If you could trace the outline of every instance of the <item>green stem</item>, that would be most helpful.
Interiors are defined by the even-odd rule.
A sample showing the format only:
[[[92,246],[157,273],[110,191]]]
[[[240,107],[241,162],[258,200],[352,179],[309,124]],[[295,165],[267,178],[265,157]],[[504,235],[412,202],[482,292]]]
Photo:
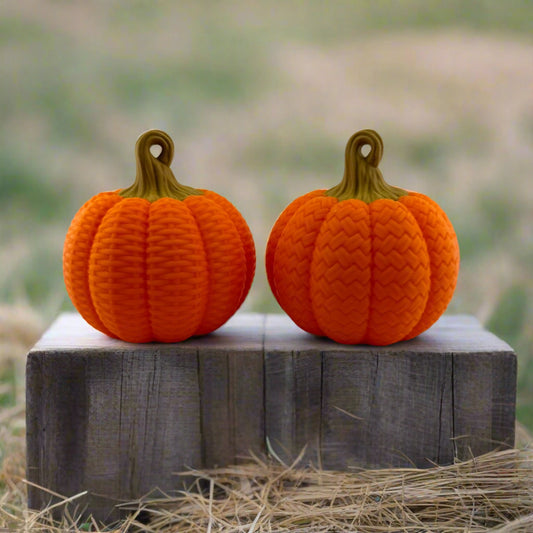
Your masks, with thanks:
[[[340,201],[351,199],[358,199],[370,203],[378,199],[388,199],[397,200],[402,196],[407,195],[408,192],[400,188],[387,184],[378,168],[383,152],[383,141],[377,132],[368,129],[357,132],[348,140],[345,153],[345,167],[343,179],[338,185],[326,191],[325,195],[336,197]],[[362,147],[370,145],[370,151],[365,157],[362,152]]]
[[[182,200],[191,195],[200,195],[204,193],[200,190],[180,184],[176,179],[170,167],[174,152],[174,144],[169,135],[159,130],[149,130],[140,136],[135,146],[136,162],[137,171],[135,181],[130,187],[121,190],[118,194],[125,198],[143,198],[151,202],[161,198],[166,197]],[[161,153],[155,158],[150,149],[154,146],[161,146]]]

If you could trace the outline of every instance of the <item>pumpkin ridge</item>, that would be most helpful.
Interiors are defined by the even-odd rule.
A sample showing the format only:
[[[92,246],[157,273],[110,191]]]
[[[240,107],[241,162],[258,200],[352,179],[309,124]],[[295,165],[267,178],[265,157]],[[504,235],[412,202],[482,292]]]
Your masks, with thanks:
[[[99,228],[91,253],[90,276],[91,289],[94,295],[96,309],[106,327],[120,338],[128,342],[147,342],[150,338],[147,326],[147,314],[146,310],[147,298],[145,282],[146,275],[145,252],[149,202],[138,198],[130,198],[118,203],[107,212]]]
[[[115,336],[104,324],[97,312],[91,292],[89,280],[89,266],[92,249],[99,226],[108,210],[122,200],[113,192],[104,192],[97,195],[86,202],[78,212],[71,223],[66,236],[63,254],[63,267],[66,289],[75,306],[87,322],[100,331],[110,336]],[[78,260],[84,263],[77,266],[74,258],[74,254],[83,256]]]
[[[370,254],[371,260],[371,270],[370,293],[367,324],[364,338],[364,342],[372,345],[371,334],[371,327],[374,322],[375,311],[373,311],[376,294],[376,264],[375,266],[376,258],[376,236],[375,232],[376,224],[376,217],[372,215],[372,204],[369,204],[370,234],[370,246],[371,250]]]
[[[312,256],[318,232],[332,205],[337,203],[337,199],[317,196],[303,203],[296,211],[290,221],[285,227],[280,237],[273,261],[273,274],[274,282],[278,290],[280,306],[286,311],[301,328],[313,334],[320,335],[324,334],[317,324],[312,310],[310,288],[310,273]]]
[[[192,335],[197,335],[205,321],[209,306],[209,302],[212,295],[211,287],[212,285],[212,279],[211,270],[209,266],[209,259],[207,255],[205,238],[199,225],[194,212],[186,202],[184,202],[190,213],[198,230],[199,237],[206,259],[206,285],[204,293],[204,300],[203,309],[200,315],[200,319]]]
[[[210,299],[212,295],[212,288],[211,290],[212,281],[211,270],[209,266],[209,259],[207,255],[205,238],[196,217],[195,213],[188,204],[189,203],[184,201],[183,204],[186,206],[192,217],[196,226],[201,244],[203,250],[206,258],[206,283],[205,290],[203,295],[204,299],[203,309],[199,314],[200,318],[196,327],[192,335],[193,336],[199,335],[199,332],[205,322],[209,306]]]
[[[312,306],[318,324],[328,337],[337,339],[342,342],[352,343],[361,342],[367,329],[369,298],[369,292],[365,292],[370,274],[370,265],[368,243],[370,229],[368,204],[358,200],[350,200],[345,202],[339,202],[332,206],[321,228],[316,241],[311,268],[311,283],[313,287]]]
[[[104,322],[98,311],[94,298],[90,282],[89,275],[91,258],[97,234],[104,217],[111,208],[107,209],[102,218],[101,218],[97,227],[90,246],[90,250],[87,263],[87,270],[86,274],[87,276],[88,298],[90,301],[95,314],[102,325],[102,329],[98,328],[102,332],[115,338],[119,338],[118,337],[115,332],[112,331]],[[118,202],[112,206],[113,207],[118,204]]]
[[[325,335],[324,329],[321,325],[317,316],[315,307],[313,303],[315,299],[315,295],[312,276],[313,270],[313,266],[316,253],[317,241],[323,229],[327,219],[333,207],[338,204],[332,204],[329,208],[320,224],[319,224],[312,247],[309,262],[308,274],[309,280],[308,293],[308,297],[310,304],[310,310],[313,319],[321,336]]]
[[[185,203],[169,198],[163,198],[151,204],[147,244],[147,286],[152,322],[152,332],[154,339],[163,342],[178,342],[191,336],[197,330],[205,312],[206,298],[206,262],[199,230],[193,215]]]
[[[212,191],[204,191],[204,196],[213,201],[224,210],[232,222],[241,240],[246,260],[246,278],[239,301],[238,307],[241,306],[249,292],[255,274],[256,264],[256,255],[254,241],[249,227],[243,217],[234,205],[228,200],[222,196]]]
[[[209,300],[205,317],[195,335],[202,335],[220,327],[236,311],[245,281],[246,265],[246,257],[240,236],[232,221],[222,207],[212,200],[203,196],[191,196],[184,200],[191,209],[199,226],[203,239],[207,256],[210,276]]]
[[[417,193],[401,199],[419,224],[427,246],[430,265],[430,285],[427,303],[421,319],[405,337],[406,340],[414,337],[434,324],[446,309],[453,295],[457,279],[458,269],[458,251],[457,240],[451,224],[438,204],[423,195]]]
[[[150,332],[150,338],[154,338],[154,332],[152,312],[153,312],[148,287],[148,240],[150,229],[150,214],[153,203],[150,203],[146,215],[146,230],[144,236],[144,241],[142,249],[144,256],[144,263],[143,268],[144,274],[143,279],[144,285],[143,290],[145,297],[144,297],[147,313],[147,327]]]
[[[321,189],[312,191],[297,198],[291,202],[289,204],[278,217],[271,230],[268,238],[265,256],[265,266],[268,282],[271,288],[273,294],[277,299],[277,290],[274,277],[274,260],[276,249],[283,231],[295,214],[298,209],[308,201],[315,197],[323,194],[326,189]]]
[[[390,200],[380,200],[371,204],[371,215],[374,219],[374,270],[375,280],[373,298],[371,306],[371,317],[367,340],[373,344],[389,344],[400,340],[411,330],[421,317],[427,300],[427,287],[429,280],[429,260],[423,236],[414,218],[406,207],[400,203]]]
[[[369,284],[370,288],[369,293],[369,303],[367,313],[366,327],[362,341],[364,343],[369,343],[369,332],[372,315],[372,304],[374,297],[375,290],[374,257],[375,252],[374,241],[374,230],[375,222],[371,214],[371,208],[369,203],[369,208],[368,212],[370,231],[369,240],[370,246],[370,250],[369,254],[370,258],[370,279]]]

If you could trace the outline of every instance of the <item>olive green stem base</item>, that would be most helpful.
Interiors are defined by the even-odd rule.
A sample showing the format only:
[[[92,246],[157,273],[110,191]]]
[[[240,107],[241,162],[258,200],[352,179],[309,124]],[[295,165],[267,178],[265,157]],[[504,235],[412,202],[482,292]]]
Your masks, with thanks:
[[[347,144],[345,154],[345,167],[343,179],[338,185],[326,191],[325,195],[336,197],[340,201],[351,199],[358,199],[368,203],[381,199],[388,199],[397,200],[409,192],[386,183],[378,166],[383,154],[383,142],[378,133],[372,130],[362,130],[352,135]],[[370,145],[370,152],[365,157],[362,152],[362,147]]]
[[[173,142],[169,135],[159,130],[149,130],[140,136],[136,144],[135,150],[137,166],[136,181],[129,187],[121,190],[118,194],[125,198],[142,198],[152,202],[164,197],[182,200],[192,195],[202,195],[203,191],[178,183],[170,167],[173,158],[174,150]],[[161,153],[156,158],[151,152],[151,146],[161,146]]]

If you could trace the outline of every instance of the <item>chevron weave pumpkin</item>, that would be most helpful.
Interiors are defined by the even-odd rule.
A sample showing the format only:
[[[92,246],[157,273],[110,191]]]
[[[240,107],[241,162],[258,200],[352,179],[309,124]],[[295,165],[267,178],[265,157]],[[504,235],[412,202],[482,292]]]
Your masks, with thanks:
[[[380,136],[373,130],[363,130],[353,135],[346,145],[344,178],[340,184],[328,190],[316,190],[294,200],[280,215],[271,231],[266,250],[266,270],[271,289],[279,304],[298,326],[310,333],[331,338],[339,343],[385,345],[412,338],[429,328],[442,314],[451,300],[455,288],[459,266],[459,248],[454,230],[444,211],[427,196],[388,185],[377,168],[382,156],[383,146]],[[368,144],[371,150],[365,157],[361,150]]]
[[[89,324],[107,335],[131,342],[177,342],[194,335],[206,334],[216,329],[229,319],[241,305],[250,288],[255,270],[255,247],[249,228],[238,210],[227,200],[214,192],[196,189],[179,184],[170,169],[174,147],[171,138],[164,132],[152,129],[141,136],[136,145],[137,173],[135,183],[127,189],[97,194],[76,213],[66,236],[63,257],[64,279],[68,293],[74,305]],[[161,146],[159,157],[152,156],[151,146]]]

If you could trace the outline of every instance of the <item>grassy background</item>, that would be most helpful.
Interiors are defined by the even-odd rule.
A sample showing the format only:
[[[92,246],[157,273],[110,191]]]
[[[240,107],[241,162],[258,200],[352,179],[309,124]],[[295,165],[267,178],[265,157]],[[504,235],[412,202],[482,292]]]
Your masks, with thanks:
[[[533,263],[533,197],[531,183],[533,127],[533,5],[527,1],[331,1],[126,2],[0,1],[0,111],[0,302],[4,305],[26,305],[47,324],[62,310],[72,308],[62,284],[61,257],[64,235],[77,209],[96,192],[128,186],[134,178],[133,146],[140,132],[153,127],[166,130],[173,138],[177,149],[172,169],[183,183],[215,190],[232,201],[246,217],[256,240],[259,267],[245,310],[279,311],[266,282],[262,260],[268,232],[278,214],[293,198],[315,188],[334,186],[342,175],[344,144],[353,131],[369,127],[378,130],[386,142],[382,171],[389,182],[430,195],[445,209],[457,230],[462,256],[460,279],[450,312],[471,313],[511,344],[519,354],[519,419],[533,429],[533,295],[531,274]],[[0,405],[8,407],[17,403],[16,386],[1,386]],[[11,365],[3,366],[1,383],[17,383]]]

